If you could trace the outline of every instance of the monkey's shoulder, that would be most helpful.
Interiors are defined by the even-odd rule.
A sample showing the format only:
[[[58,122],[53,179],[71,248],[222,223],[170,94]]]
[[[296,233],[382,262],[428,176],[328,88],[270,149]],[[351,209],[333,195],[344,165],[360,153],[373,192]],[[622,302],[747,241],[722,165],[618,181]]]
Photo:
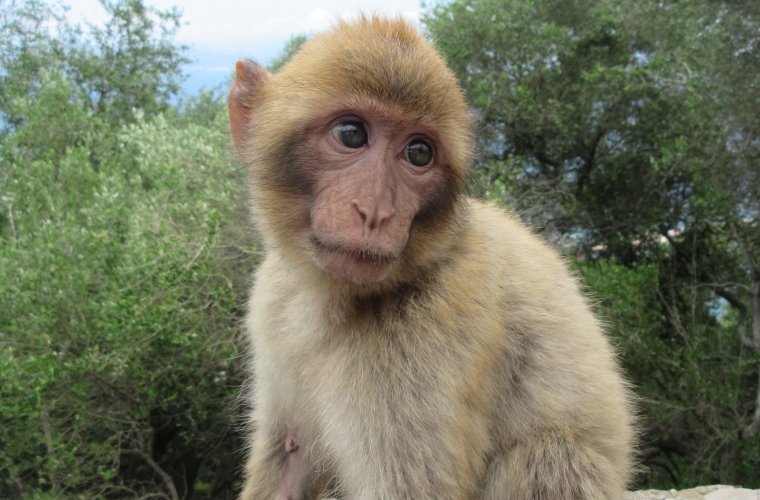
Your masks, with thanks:
[[[493,204],[474,201],[469,203],[470,216],[469,232],[474,251],[484,252],[488,257],[490,272],[481,284],[471,284],[467,294],[491,301],[489,312],[502,320],[503,329],[498,333],[506,344],[509,359],[518,365],[535,367],[542,376],[531,382],[525,379],[525,383],[531,386],[530,392],[536,400],[543,400],[540,394],[554,395],[552,387],[564,386],[568,394],[572,393],[584,401],[586,397],[599,399],[604,392],[624,398],[624,389],[615,364],[613,351],[603,332],[601,324],[591,309],[578,280],[560,254],[510,212]],[[497,288],[488,290],[488,281],[495,283]],[[597,381],[599,374],[604,374],[605,381]]]
[[[465,229],[462,234],[458,247],[468,250],[459,257],[463,261],[476,262],[486,268],[488,272],[484,279],[495,281],[506,287],[510,287],[522,293],[552,295],[556,293],[572,293],[580,295],[577,281],[569,269],[567,263],[554,248],[533,230],[524,224],[515,213],[495,204],[469,199],[467,205]]]
[[[544,342],[603,342],[601,326],[592,312],[576,276],[570,271],[567,263],[555,249],[522,223],[516,215],[496,205],[468,199],[467,217],[458,252],[444,282],[449,290],[456,289],[456,294],[468,297],[469,303],[484,304],[490,313],[507,322],[509,331],[523,332],[528,338],[535,334]]]

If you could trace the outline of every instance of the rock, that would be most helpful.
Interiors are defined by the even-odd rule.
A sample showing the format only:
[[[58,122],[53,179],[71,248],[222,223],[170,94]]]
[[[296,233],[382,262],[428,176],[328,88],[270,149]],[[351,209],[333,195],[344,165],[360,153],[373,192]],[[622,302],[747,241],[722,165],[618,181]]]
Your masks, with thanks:
[[[626,494],[625,500],[760,500],[760,490],[752,490],[721,485],[714,485],[685,490],[671,490],[667,491],[657,490],[653,490],[630,492]]]
[[[667,491],[657,490],[651,490],[631,492],[626,493],[624,500],[760,500],[760,490],[753,490],[722,485],[713,485],[684,490],[671,490]],[[323,500],[339,500],[332,498],[326,498]]]

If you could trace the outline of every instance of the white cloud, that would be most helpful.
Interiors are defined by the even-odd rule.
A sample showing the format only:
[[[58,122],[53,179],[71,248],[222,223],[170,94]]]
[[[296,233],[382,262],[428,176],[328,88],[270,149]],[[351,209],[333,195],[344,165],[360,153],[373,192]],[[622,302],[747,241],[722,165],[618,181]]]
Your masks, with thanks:
[[[318,32],[327,29],[336,21],[336,17],[326,10],[322,9],[316,9],[310,13],[308,17],[300,23],[300,27],[299,28],[301,32]]]
[[[329,28],[338,17],[352,17],[359,12],[401,15],[418,24],[421,11],[418,0],[223,0],[216,2],[205,0],[145,0],[147,4],[166,11],[176,5],[183,13],[183,24],[177,36],[177,41],[190,46],[187,56],[194,61],[186,69],[193,75],[222,75],[202,81],[209,86],[226,79],[234,66],[235,61],[241,57],[251,57],[262,63],[270,62],[282,49],[285,43],[291,36],[302,33],[312,34]],[[69,18],[75,22],[87,22],[102,25],[108,17],[98,0],[62,0],[71,7]],[[199,85],[191,82],[185,86],[194,89]]]
[[[327,28],[335,20],[335,16],[323,9],[316,9],[306,15],[271,16],[259,21],[251,22],[247,20],[231,21],[226,21],[220,24],[208,22],[200,22],[188,18],[189,25],[183,29],[181,37],[184,41],[220,43],[228,44],[238,42],[242,43],[267,39],[279,39],[302,32],[309,33],[316,32]]]
[[[147,3],[163,10],[171,8],[175,5],[183,11],[183,25],[176,38],[182,43],[224,45],[286,40],[294,34],[318,32],[327,28],[340,16],[350,16],[360,12],[377,12],[391,14],[401,14],[417,23],[421,9],[417,0],[384,0],[381,5],[377,0],[322,0],[316,2],[312,0],[228,0],[212,3],[205,0],[147,0]],[[63,0],[72,7],[69,16],[74,22],[86,21],[100,25],[108,18],[97,0]]]
[[[78,23],[84,23],[86,22],[97,25],[103,25],[108,18],[105,10],[97,0],[71,0],[73,1],[64,2],[64,4],[70,7],[68,16],[71,21]]]

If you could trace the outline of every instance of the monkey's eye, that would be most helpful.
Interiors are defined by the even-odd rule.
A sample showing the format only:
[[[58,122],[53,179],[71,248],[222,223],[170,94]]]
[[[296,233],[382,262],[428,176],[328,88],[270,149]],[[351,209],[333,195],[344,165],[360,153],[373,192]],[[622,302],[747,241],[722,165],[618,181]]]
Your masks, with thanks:
[[[407,145],[406,152],[407,160],[414,165],[420,167],[427,166],[432,160],[433,155],[431,146],[427,142],[417,139],[412,141]]]
[[[361,123],[356,121],[347,121],[337,125],[332,129],[332,133],[336,140],[337,140],[345,146],[349,148],[360,148],[367,144],[367,131]]]

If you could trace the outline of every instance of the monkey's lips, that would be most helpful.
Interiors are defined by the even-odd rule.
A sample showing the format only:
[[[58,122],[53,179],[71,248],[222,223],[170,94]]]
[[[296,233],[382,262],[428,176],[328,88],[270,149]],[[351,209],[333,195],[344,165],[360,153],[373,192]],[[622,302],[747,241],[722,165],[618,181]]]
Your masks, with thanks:
[[[325,242],[315,236],[312,241],[316,249],[316,257],[318,264],[322,269],[336,277],[356,283],[363,284],[380,281],[387,275],[393,264],[398,258],[394,255],[384,253],[371,249],[351,249],[337,244]]]

